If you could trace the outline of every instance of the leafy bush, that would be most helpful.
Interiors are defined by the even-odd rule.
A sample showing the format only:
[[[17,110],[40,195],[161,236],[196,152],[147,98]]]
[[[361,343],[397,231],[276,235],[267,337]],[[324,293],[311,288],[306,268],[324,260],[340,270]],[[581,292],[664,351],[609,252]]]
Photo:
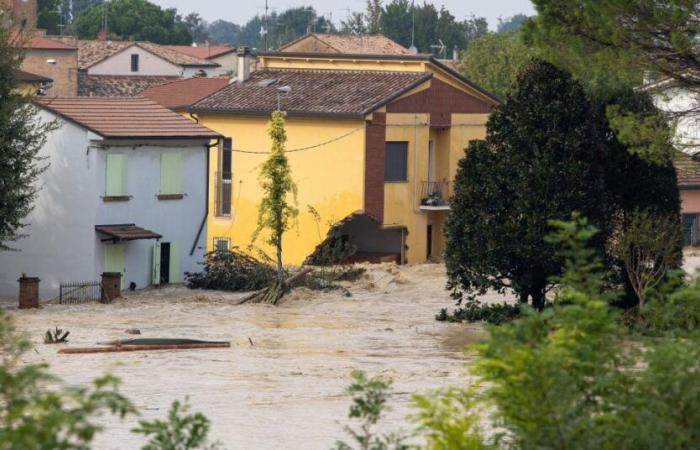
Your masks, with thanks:
[[[270,285],[275,280],[276,270],[268,259],[262,260],[245,253],[234,247],[228,251],[216,251],[205,254],[204,267],[202,272],[184,274],[188,287],[194,289],[210,289],[230,291],[248,291],[257,290]]]
[[[184,404],[174,400],[168,413],[167,420],[139,421],[139,426],[131,431],[151,437],[149,441],[141,450],[175,450],[214,449],[218,448],[218,444],[206,445],[210,422],[202,413],[189,414],[189,406],[186,399]]]
[[[440,313],[436,316],[436,320],[450,322],[485,322],[490,324],[499,325],[511,321],[520,316],[521,312],[521,304],[509,304],[504,302],[497,304],[468,303],[465,307],[456,309],[450,314],[446,308],[441,309]]]
[[[410,447],[402,443],[404,439],[401,435],[395,434],[380,435],[375,432],[374,428],[381,418],[385,410],[392,381],[378,376],[369,379],[363,371],[353,371],[352,375],[353,381],[346,392],[353,396],[348,418],[361,420],[359,431],[348,426],[344,428],[358,445],[357,450],[408,450]],[[337,441],[335,450],[353,450],[353,446],[341,441]]]
[[[320,267],[298,280],[292,287],[305,287],[309,289],[323,291],[340,290],[348,297],[352,294],[344,287],[338,283],[343,281],[350,282],[357,280],[366,273],[366,269],[361,267],[347,266],[331,266],[329,267]]]

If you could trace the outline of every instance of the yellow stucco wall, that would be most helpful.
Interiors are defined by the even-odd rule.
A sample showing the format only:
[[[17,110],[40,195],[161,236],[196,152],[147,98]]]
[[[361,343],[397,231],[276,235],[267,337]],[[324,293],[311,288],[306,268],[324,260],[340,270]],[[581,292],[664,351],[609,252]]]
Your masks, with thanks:
[[[346,120],[299,118],[288,118],[285,123],[288,138],[287,149],[301,148],[330,140],[355,130],[352,134],[342,139],[315,149],[288,153],[293,178],[298,186],[298,204],[299,212],[298,225],[286,233],[283,243],[285,264],[300,264],[326,235],[330,225],[363,208],[364,172],[364,122],[359,120]],[[218,152],[212,152],[210,164],[210,198],[208,228],[208,249],[212,250],[214,237],[229,237],[233,245],[245,248],[249,245],[256,226],[258,210],[262,194],[258,179],[259,169],[266,155],[238,153],[234,151],[232,162],[233,170],[232,217],[214,217],[215,174],[219,166]],[[232,139],[233,149],[250,150],[266,150],[270,148],[270,140],[267,132],[269,121],[268,117],[252,117],[233,115],[199,115],[199,123]],[[320,214],[322,220],[318,228],[308,210],[308,205],[313,206]],[[255,244],[271,255],[275,255],[261,236]]]

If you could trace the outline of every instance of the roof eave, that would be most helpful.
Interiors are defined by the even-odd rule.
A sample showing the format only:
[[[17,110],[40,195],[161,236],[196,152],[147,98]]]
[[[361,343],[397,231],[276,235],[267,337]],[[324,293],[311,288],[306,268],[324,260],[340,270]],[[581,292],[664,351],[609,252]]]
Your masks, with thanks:
[[[246,116],[269,117],[274,110],[226,110],[190,107],[186,111],[195,114],[227,115]],[[290,110],[288,111],[284,111],[288,117],[309,117],[326,118],[349,119],[363,119],[366,114],[365,112],[350,113],[334,112],[308,111],[296,111]]]

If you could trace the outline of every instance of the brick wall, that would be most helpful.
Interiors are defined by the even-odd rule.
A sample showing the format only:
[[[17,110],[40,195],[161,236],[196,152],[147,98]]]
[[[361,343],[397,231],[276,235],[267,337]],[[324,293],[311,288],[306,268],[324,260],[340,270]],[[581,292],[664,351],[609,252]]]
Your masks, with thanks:
[[[364,211],[371,216],[380,222],[383,222],[384,208],[384,167],[386,131],[386,116],[382,113],[373,113],[371,121],[366,122],[365,162]]]
[[[48,97],[65,96],[76,96],[78,79],[77,74],[77,50],[59,50],[37,49],[27,49],[21,69],[31,73],[48,77],[52,79],[53,83],[47,94]],[[49,64],[47,60],[54,60],[56,64]]]
[[[17,26],[24,26],[25,28],[34,29],[37,25],[37,0],[2,0],[3,7],[12,11],[13,22]]]

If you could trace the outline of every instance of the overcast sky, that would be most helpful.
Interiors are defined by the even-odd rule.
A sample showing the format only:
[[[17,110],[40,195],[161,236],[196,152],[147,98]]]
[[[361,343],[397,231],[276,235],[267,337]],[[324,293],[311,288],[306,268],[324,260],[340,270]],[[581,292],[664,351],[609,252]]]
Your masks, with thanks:
[[[247,22],[254,15],[263,13],[266,0],[152,0],[163,7],[175,7],[184,15],[193,12],[197,12],[209,22],[220,19],[240,24]],[[529,0],[441,0],[437,1],[427,0],[439,9],[443,4],[459,21],[473,14],[487,18],[491,28],[495,28],[499,17],[505,18],[520,13],[528,15],[534,14],[533,6]],[[280,12],[285,9],[298,6],[313,6],[319,14],[327,16],[332,13],[332,19],[336,24],[347,16],[348,11],[364,10],[367,0],[268,0],[269,7]],[[418,4],[424,0],[417,0]]]

